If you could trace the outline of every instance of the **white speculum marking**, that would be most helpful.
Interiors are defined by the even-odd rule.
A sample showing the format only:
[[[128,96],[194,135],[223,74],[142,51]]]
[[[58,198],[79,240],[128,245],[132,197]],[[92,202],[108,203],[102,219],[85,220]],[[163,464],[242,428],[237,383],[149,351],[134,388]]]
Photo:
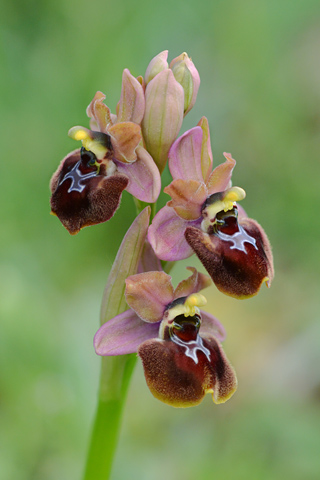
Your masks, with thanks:
[[[209,361],[210,361],[210,351],[203,344],[202,338],[198,335],[196,340],[193,340],[186,342],[183,341],[174,334],[171,335],[171,340],[178,345],[184,347],[185,349],[185,355],[190,358],[197,364],[198,364],[198,360],[197,353],[198,350],[202,351],[206,356]]]
[[[232,235],[224,234],[223,232],[219,232],[218,235],[221,239],[225,241],[232,242],[233,245],[230,246],[230,249],[237,249],[244,252],[245,253],[247,253],[244,244],[246,242],[254,246],[257,251],[258,247],[256,245],[256,239],[255,239],[248,234],[241,225],[238,225],[239,229],[239,231]]]
[[[83,191],[86,185],[83,185],[81,182],[86,179],[91,178],[97,175],[97,171],[91,172],[86,174],[82,174],[79,168],[81,161],[78,161],[71,170],[67,173],[59,184],[59,187],[66,179],[71,179],[71,184],[68,190],[68,194],[72,191],[77,191],[80,193]]]

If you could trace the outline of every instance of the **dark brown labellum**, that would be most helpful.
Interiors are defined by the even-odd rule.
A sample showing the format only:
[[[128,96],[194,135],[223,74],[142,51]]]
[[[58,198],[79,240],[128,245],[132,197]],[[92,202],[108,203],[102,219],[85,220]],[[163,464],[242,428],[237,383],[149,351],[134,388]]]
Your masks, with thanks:
[[[217,224],[213,225],[212,233],[208,234],[194,227],[188,227],[185,232],[185,238],[196,254],[210,275],[219,290],[228,295],[238,298],[246,298],[257,294],[263,281],[271,281],[273,276],[272,257],[270,246],[262,227],[253,220],[245,218],[238,224],[234,212],[220,212]]]

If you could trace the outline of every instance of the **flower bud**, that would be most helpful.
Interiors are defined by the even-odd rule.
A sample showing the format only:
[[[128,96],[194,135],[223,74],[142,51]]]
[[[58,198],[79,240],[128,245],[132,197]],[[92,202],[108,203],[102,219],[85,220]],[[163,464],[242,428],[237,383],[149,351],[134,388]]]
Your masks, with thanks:
[[[150,153],[158,167],[160,172],[162,172],[167,161],[169,149],[176,138],[182,125],[184,108],[184,94],[183,89],[180,84],[176,81],[172,72],[169,68],[161,72],[152,79],[147,85],[145,95],[146,102],[145,113],[142,123],[142,131],[148,152]]]
[[[146,85],[159,73],[164,70],[168,69],[168,64],[167,60],[168,54],[168,50],[165,50],[153,58],[147,67],[144,79]]]
[[[185,52],[170,62],[170,67],[173,73],[176,80],[180,83],[184,90],[184,114],[186,115],[191,109],[195,103],[198,91],[200,84],[200,78],[199,74],[192,61]]]

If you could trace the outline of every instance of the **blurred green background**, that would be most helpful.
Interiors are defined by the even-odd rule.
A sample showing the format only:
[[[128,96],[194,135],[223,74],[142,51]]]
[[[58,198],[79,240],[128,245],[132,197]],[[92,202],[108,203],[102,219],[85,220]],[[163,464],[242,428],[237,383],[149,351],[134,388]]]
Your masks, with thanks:
[[[72,125],[87,125],[85,109],[98,89],[107,94],[107,104],[114,110],[119,97],[122,71],[126,66],[135,75],[143,74],[152,56],[168,48],[170,60],[186,50],[197,66],[202,81],[196,105],[185,119],[182,132],[196,124],[202,115],[208,116],[215,163],[221,163],[223,151],[231,152],[238,162],[233,182],[248,191],[243,207],[266,228],[274,249],[276,276],[270,291],[263,287],[258,297],[243,302],[225,297],[213,287],[207,291],[211,311],[226,325],[228,336],[224,348],[236,369],[239,381],[238,393],[225,405],[215,406],[208,395],[197,408],[178,410],[162,404],[147,391],[140,363],[132,379],[112,479],[167,480],[221,479],[311,480],[320,478],[320,345],[319,303],[320,230],[316,203],[319,199],[320,95],[320,5],[318,0],[216,0],[144,2],[140,1],[9,0],[1,8],[1,218],[1,267],[0,478],[11,480],[78,480],[81,476],[96,399],[99,364],[91,343],[98,324],[100,301],[110,266],[122,237],[134,217],[133,200],[125,193],[120,211],[109,223],[85,229],[73,238],[50,213],[48,181],[62,157],[76,146],[66,133]],[[173,272],[175,283],[185,277],[185,265],[200,265],[195,258],[180,263]]]

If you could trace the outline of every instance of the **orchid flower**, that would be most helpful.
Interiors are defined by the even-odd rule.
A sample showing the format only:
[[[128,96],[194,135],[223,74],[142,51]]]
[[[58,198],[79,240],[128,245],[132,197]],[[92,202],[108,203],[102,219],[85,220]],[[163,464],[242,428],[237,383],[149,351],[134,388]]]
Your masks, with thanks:
[[[157,399],[176,407],[186,407],[196,405],[201,402],[206,393],[211,393],[215,403],[223,403],[234,393],[237,383],[235,373],[223,351],[220,343],[225,337],[225,330],[217,319],[210,314],[199,309],[207,303],[205,297],[198,292],[209,285],[211,281],[209,277],[190,267],[192,274],[188,279],[184,280],[174,289],[171,282],[171,277],[162,271],[152,271],[129,276],[126,280],[125,296],[130,309],[108,321],[97,332],[94,339],[96,353],[103,356],[118,355],[137,352],[142,361],[146,380],[150,390]]]
[[[161,186],[160,174],[157,167],[148,151],[143,147],[140,123],[143,118],[145,110],[145,101],[143,88],[139,81],[131,75],[128,70],[124,70],[123,74],[121,98],[117,108],[117,115],[111,114],[110,110],[103,102],[105,95],[98,91],[87,109],[87,113],[91,120],[90,124],[91,130],[79,126],[69,129],[69,137],[82,142],[82,148],[72,152],[63,159],[58,169],[53,176],[50,185],[52,194],[51,201],[52,213],[58,216],[61,221],[71,234],[77,234],[81,228],[107,221],[112,217],[119,206],[122,193],[125,189],[139,200],[149,203],[155,202],[159,195]]]
[[[245,198],[245,191],[239,187],[231,187],[231,176],[236,163],[230,154],[224,153],[226,160],[212,171],[212,158],[209,129],[207,121],[204,116],[196,127],[188,131],[174,142],[169,153],[169,168],[174,181],[163,190],[173,198],[156,215],[149,229],[148,238],[157,256],[163,260],[172,261],[187,258],[195,252],[219,290],[228,295],[238,298],[246,298],[257,294],[263,281],[270,287],[273,276],[273,262],[270,244],[262,227],[255,221],[247,217],[246,213],[235,203]]]

